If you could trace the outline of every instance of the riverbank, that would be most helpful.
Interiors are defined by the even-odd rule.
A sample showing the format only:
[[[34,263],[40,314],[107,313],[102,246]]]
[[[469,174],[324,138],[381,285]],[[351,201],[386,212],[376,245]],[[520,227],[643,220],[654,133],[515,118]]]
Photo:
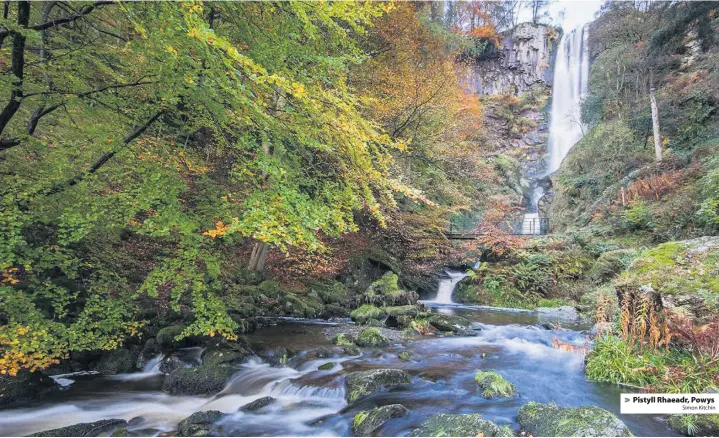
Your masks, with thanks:
[[[332,340],[341,332],[353,337],[360,328],[348,322],[280,321],[246,336],[247,345],[254,353],[235,366],[222,388],[214,393],[199,396],[166,394],[162,389],[167,378],[164,374],[100,376],[66,376],[73,383],[27,407],[6,410],[0,423],[0,432],[6,435],[23,435],[70,425],[115,418],[127,421],[127,434],[158,434],[176,431],[181,421],[196,412],[218,410],[221,414],[207,425],[210,434],[275,435],[350,435],[356,415],[379,406],[401,404],[409,410],[406,415],[386,421],[372,433],[384,436],[406,435],[418,429],[436,413],[459,414],[479,414],[485,419],[518,432],[524,427],[516,420],[520,408],[530,402],[555,403],[560,407],[596,406],[618,414],[619,389],[611,385],[588,382],[584,376],[584,356],[580,349],[586,342],[587,323],[565,321],[557,330],[546,330],[544,317],[539,312],[517,312],[456,306],[430,308],[432,313],[461,316],[471,321],[477,328],[474,336],[443,335],[409,336],[400,329],[380,328],[380,332],[391,341],[386,347],[359,348],[359,353],[349,354]],[[346,379],[352,372],[395,368],[410,375],[411,383],[378,390],[349,403]],[[486,398],[474,378],[478,369],[496,371],[517,389],[512,397]],[[671,435],[664,422],[641,416],[619,416],[635,435]],[[271,404],[250,413],[239,408],[264,397],[273,397]],[[579,347],[574,351],[555,348],[555,341]],[[274,361],[280,351],[286,354],[284,361]]]

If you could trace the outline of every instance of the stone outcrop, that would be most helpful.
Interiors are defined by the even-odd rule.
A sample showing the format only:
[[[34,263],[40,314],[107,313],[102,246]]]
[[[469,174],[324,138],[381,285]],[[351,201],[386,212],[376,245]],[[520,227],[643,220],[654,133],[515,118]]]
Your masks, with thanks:
[[[553,27],[528,23],[521,23],[512,30],[504,33],[501,40],[499,48],[490,47],[478,57],[472,60],[468,64],[466,81],[469,87],[481,95],[500,94],[509,94],[518,95],[528,90],[537,83],[551,86],[553,78],[552,71],[554,57],[561,34]]]
[[[546,436],[567,437],[571,436],[582,437],[600,436],[609,437],[622,437],[633,436],[625,424],[611,412],[597,407],[589,406],[583,406],[575,408],[563,408],[553,404],[530,402],[520,408],[517,418],[523,432],[536,436]]]

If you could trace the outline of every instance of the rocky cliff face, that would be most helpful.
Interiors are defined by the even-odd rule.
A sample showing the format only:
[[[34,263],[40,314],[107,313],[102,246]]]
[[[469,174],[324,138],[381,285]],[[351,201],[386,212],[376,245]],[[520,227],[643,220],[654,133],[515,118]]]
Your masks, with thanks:
[[[552,85],[552,66],[560,35],[554,27],[524,23],[503,35],[500,48],[491,48],[487,50],[479,57],[468,63],[467,70],[467,84],[480,95],[507,94],[519,95],[530,89],[536,84]]]
[[[554,27],[525,23],[504,34],[499,48],[492,47],[475,58],[467,60],[464,66],[465,82],[468,88],[481,96],[485,107],[485,126],[494,151],[511,157],[519,161],[522,171],[520,199],[527,204],[536,181],[543,177],[546,167],[548,128],[547,104],[551,95],[554,60],[561,35]]]

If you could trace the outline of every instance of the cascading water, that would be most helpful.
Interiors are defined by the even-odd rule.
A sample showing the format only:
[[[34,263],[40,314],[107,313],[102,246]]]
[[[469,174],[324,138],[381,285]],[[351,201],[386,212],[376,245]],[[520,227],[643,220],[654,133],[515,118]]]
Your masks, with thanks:
[[[586,25],[566,33],[562,35],[555,62],[550,125],[549,130],[549,158],[547,170],[548,174],[556,171],[572,146],[578,142],[583,136],[583,128],[581,120],[581,102],[587,91],[587,87],[589,67],[587,42],[588,38],[588,30]]]
[[[437,296],[434,300],[425,301],[425,303],[438,304],[455,304],[452,300],[452,295],[457,283],[468,275],[464,272],[460,271],[450,271],[448,270],[444,272],[447,274],[448,278],[442,278],[439,280]]]
[[[550,174],[556,171],[569,151],[583,136],[583,126],[581,120],[581,102],[587,91],[589,65],[587,44],[588,36],[588,30],[586,25],[564,34],[561,39],[555,61],[550,125],[549,130],[549,155],[546,174]],[[521,229],[521,234],[542,234],[538,205],[539,201],[544,194],[544,189],[536,185],[530,193],[529,211],[524,216]]]

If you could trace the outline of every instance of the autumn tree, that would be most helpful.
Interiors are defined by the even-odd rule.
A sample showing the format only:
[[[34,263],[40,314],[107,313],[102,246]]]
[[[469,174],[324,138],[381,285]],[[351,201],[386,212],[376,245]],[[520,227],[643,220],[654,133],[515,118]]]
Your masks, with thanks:
[[[399,180],[393,156],[404,149],[405,136],[390,136],[360,110],[362,101],[347,83],[347,70],[365,57],[356,42],[390,6],[372,2],[121,3],[105,2],[11,3],[1,30],[0,64],[8,73],[0,82],[3,109],[0,115],[0,210],[0,271],[0,344],[12,359],[4,363],[5,372],[45,367],[72,351],[116,348],[127,336],[136,334],[143,322],[135,313],[139,299],[166,300],[170,308],[191,310],[195,319],[182,335],[233,335],[238,326],[226,313],[220,280],[224,248],[255,241],[263,258],[269,247],[318,249],[324,245],[320,235],[335,236],[358,229],[354,218],[360,211],[383,225],[398,193],[418,200],[423,195]],[[124,247],[132,247],[132,260],[114,256]]]

